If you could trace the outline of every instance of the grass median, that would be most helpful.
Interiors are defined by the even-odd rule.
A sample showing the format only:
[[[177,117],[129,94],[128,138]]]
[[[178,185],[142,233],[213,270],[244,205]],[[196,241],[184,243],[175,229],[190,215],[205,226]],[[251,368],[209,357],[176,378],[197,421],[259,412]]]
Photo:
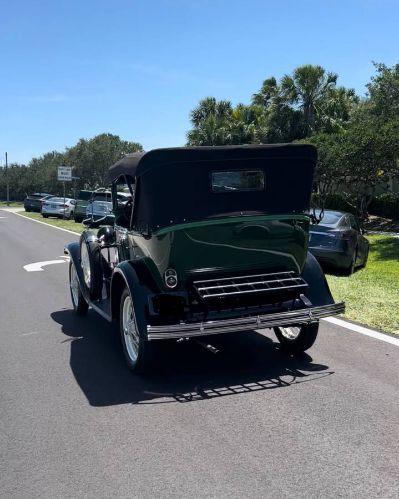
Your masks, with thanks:
[[[369,259],[366,267],[357,271],[351,276],[347,277],[343,276],[326,275],[335,301],[346,301],[346,317],[355,321],[389,332],[399,334],[399,238],[391,236],[371,235],[367,237],[370,243],[370,250]]]
[[[0,208],[14,207],[23,207],[23,202],[15,201],[10,201],[8,205],[6,201],[0,201]]]
[[[44,223],[57,227],[69,230],[74,232],[81,233],[85,228],[83,224],[74,222],[74,220],[65,220],[57,218],[44,218],[40,213],[30,212],[29,213],[25,212],[20,212],[20,215],[24,216],[31,219],[37,220]]]

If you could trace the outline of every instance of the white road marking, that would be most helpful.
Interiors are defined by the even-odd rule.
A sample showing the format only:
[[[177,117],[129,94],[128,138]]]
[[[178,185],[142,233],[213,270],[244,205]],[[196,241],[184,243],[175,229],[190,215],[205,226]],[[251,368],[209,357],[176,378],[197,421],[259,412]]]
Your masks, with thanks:
[[[56,264],[66,263],[66,260],[50,260],[52,261],[47,261],[37,262],[26,265],[22,267],[28,272],[33,272],[44,271],[43,267],[46,266]]]
[[[30,218],[25,216],[20,213],[16,212],[10,212],[25,219],[26,220],[30,220],[30,221],[45,225],[47,227],[53,228],[56,229],[72,234],[80,236],[81,234],[77,232],[72,231],[63,228],[48,224],[49,223],[44,222],[34,219]]]
[[[399,347],[399,339],[379,332],[366,327],[351,323],[339,318],[335,317],[329,317],[324,319],[322,319],[328,322],[336,325],[353,331],[394,345]]]

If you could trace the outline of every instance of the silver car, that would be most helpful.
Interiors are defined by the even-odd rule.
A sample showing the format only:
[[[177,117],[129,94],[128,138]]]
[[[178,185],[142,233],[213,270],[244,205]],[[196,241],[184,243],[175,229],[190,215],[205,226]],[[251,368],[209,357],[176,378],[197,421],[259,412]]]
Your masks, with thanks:
[[[50,217],[56,217],[69,219],[73,217],[73,214],[76,202],[74,199],[59,197],[52,197],[45,200],[42,204],[41,212],[44,218]]]

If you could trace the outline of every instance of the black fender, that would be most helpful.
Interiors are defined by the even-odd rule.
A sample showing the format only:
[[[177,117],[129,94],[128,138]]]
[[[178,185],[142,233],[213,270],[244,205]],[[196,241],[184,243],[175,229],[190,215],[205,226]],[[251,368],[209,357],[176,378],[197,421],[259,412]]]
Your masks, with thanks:
[[[80,289],[87,303],[90,303],[90,298],[87,292],[87,288],[84,284],[84,280],[83,271],[80,262],[80,247],[79,242],[72,242],[66,245],[64,249],[64,253],[68,254],[72,263],[75,267],[79,283]]]
[[[135,269],[131,262],[127,261],[123,261],[115,267],[112,277],[110,289],[110,293],[111,305],[110,309],[112,319],[118,319],[119,315],[120,299],[124,288],[127,287],[129,289],[132,299],[136,315],[136,319],[139,327],[141,326],[146,332],[146,310],[147,308],[149,289],[142,285]]]
[[[308,251],[306,261],[302,273],[302,277],[308,283],[308,288],[304,295],[311,301],[313,306],[329,305],[335,303],[323,271],[320,265],[314,255]]]

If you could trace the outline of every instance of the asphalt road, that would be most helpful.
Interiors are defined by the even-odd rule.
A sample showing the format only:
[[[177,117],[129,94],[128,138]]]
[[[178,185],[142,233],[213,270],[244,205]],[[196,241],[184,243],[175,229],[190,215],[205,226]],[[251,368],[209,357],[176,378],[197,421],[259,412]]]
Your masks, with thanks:
[[[318,340],[307,356],[296,361],[280,354],[272,331],[232,334],[211,342],[222,350],[216,356],[195,343],[165,345],[164,360],[158,371],[148,378],[135,377],[125,367],[118,337],[109,325],[92,311],[83,319],[72,313],[67,283],[67,263],[46,266],[42,272],[26,272],[22,266],[39,261],[61,259],[64,244],[77,237],[0,210],[0,243],[0,496],[5,498],[60,497],[288,497],[399,497],[399,347],[326,323],[322,324]]]

